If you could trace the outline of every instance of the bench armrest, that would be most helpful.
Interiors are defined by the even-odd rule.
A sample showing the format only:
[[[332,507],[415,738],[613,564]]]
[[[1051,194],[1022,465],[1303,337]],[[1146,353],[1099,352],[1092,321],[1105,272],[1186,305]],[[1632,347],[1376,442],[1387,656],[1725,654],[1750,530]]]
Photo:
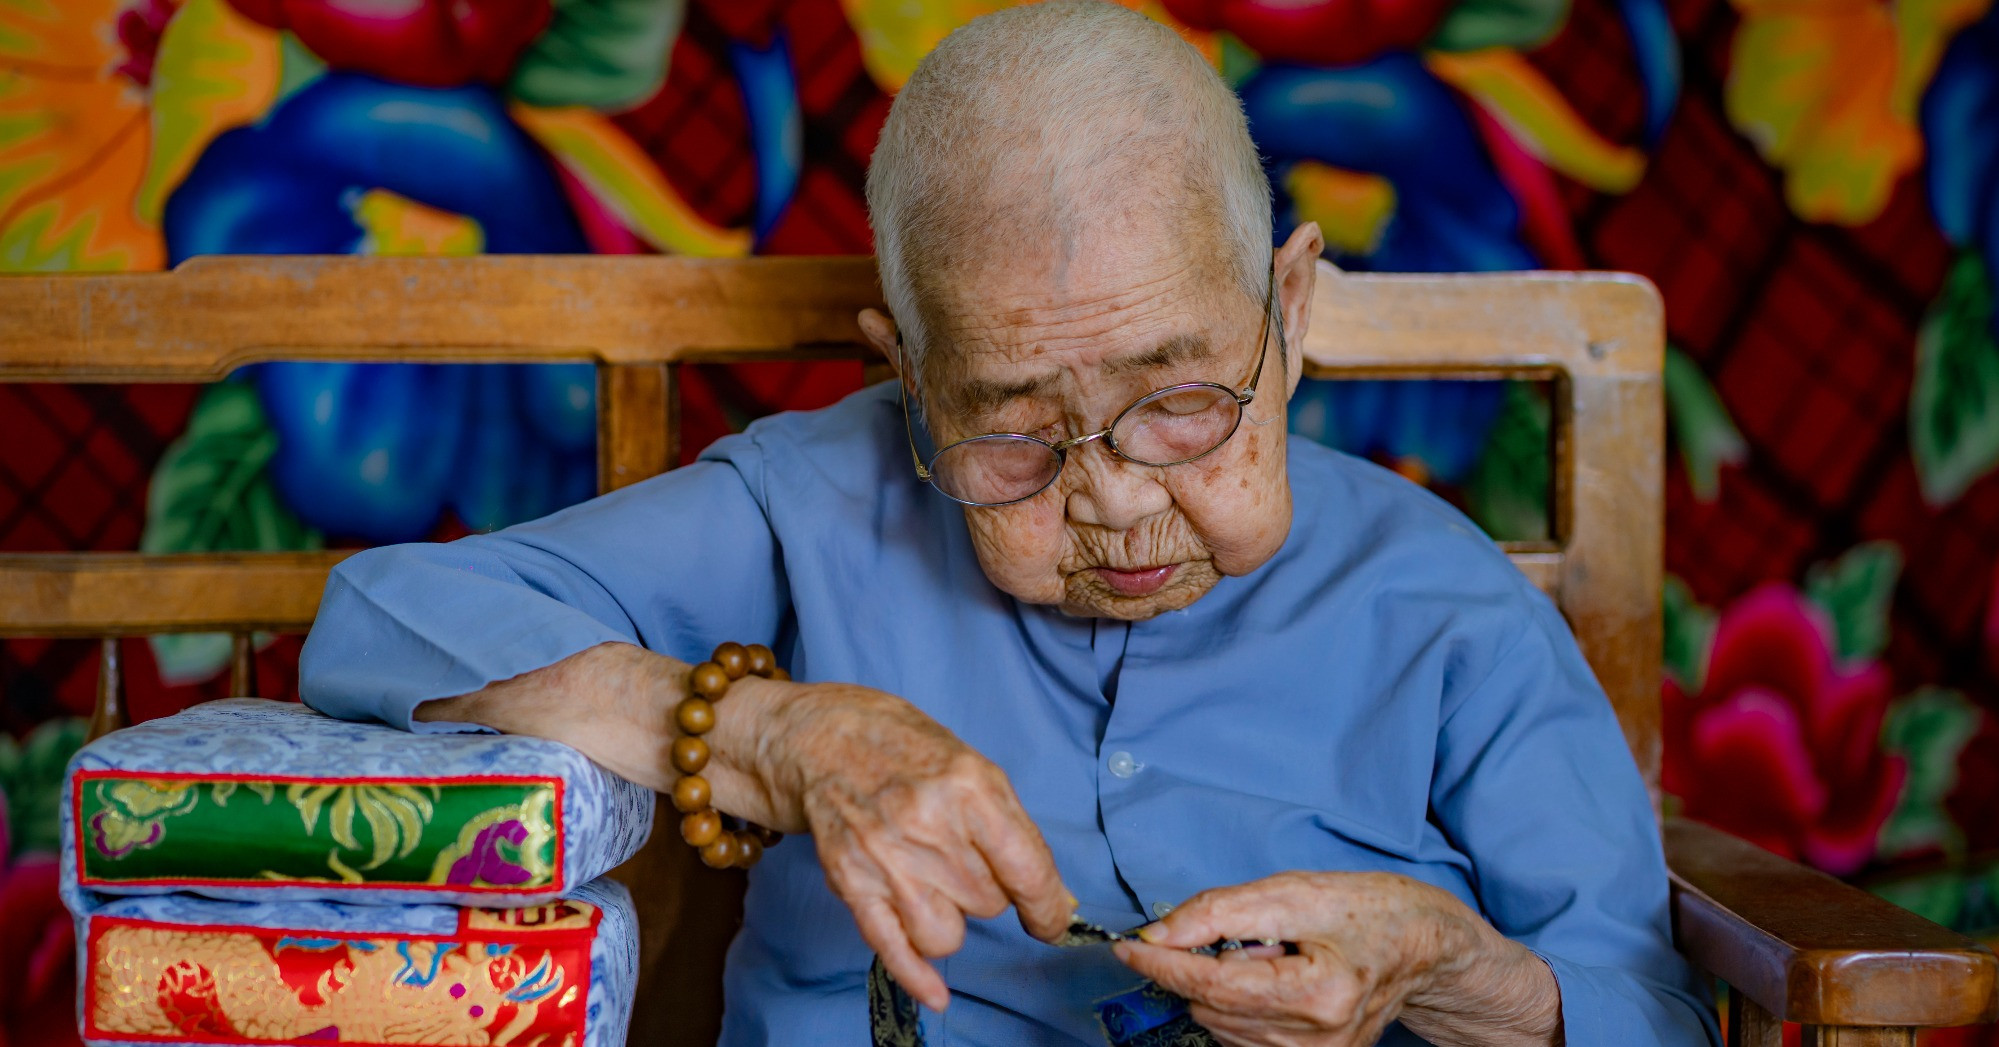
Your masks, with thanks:
[[[1716,828],[1680,819],[1668,819],[1663,833],[1672,886],[1672,913],[1677,946],[1693,961],[1781,1019],[1810,1025],[1943,1027],[1990,1022],[1999,1014],[1999,958],[1980,944],[1841,881],[1779,857]]]

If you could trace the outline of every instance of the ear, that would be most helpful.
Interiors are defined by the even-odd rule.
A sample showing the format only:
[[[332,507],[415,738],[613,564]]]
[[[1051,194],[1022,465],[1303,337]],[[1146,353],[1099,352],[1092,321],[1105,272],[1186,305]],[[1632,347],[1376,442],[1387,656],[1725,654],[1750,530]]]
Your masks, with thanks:
[[[1313,293],[1319,258],[1325,247],[1324,237],[1316,222],[1306,222],[1296,228],[1274,255],[1274,272],[1279,310],[1284,322],[1286,374],[1288,383],[1287,397],[1294,392],[1302,375],[1303,346],[1309,329]]]
[[[905,385],[913,394],[914,388],[910,384],[910,373],[905,364],[903,351],[897,326],[892,318],[881,310],[869,308],[858,313],[858,322],[864,336],[871,345],[883,354]]]

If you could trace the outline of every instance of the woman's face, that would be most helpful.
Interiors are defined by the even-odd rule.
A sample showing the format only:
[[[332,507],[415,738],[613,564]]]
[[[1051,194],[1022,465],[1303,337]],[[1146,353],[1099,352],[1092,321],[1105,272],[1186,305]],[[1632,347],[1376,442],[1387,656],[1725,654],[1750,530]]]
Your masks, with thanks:
[[[987,266],[935,297],[921,393],[935,446],[993,432],[1027,433],[1055,442],[1102,430],[1132,401],[1172,384],[1210,381],[1241,392],[1265,353],[1263,377],[1235,435],[1206,458],[1170,467],[1143,466],[1117,457],[1100,440],[1072,448],[1058,478],[1038,494],[1014,504],[964,510],[983,570],[995,585],[1024,602],[1054,605],[1071,614],[1137,620],[1192,604],[1226,575],[1248,574],[1272,557],[1289,533],[1291,502],[1286,469],[1286,402],[1298,379],[1314,266],[1322,243],[1315,225],[1300,228],[1276,254],[1277,294],[1288,350],[1274,321],[1261,345],[1262,304],[1217,267],[1197,265],[1170,237],[1111,237],[1061,260],[1009,260],[1008,266]],[[879,313],[862,319],[871,338],[893,348],[893,329]]]

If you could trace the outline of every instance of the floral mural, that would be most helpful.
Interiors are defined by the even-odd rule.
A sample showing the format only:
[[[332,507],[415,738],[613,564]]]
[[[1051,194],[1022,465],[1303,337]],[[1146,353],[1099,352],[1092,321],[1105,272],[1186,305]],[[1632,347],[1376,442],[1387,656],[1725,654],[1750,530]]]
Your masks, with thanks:
[[[1278,225],[1317,220],[1338,264],[1381,271],[1613,268],[1649,276],[1668,301],[1665,785],[1672,806],[1974,934],[1999,937],[1999,143],[1999,9],[1986,0],[1124,0],[1179,29],[1239,91],[1278,198]],[[995,0],[0,0],[0,271],[148,271],[214,253],[849,253],[869,248],[861,178],[889,98],[935,41]],[[0,549],[302,549],[454,536],[541,515],[593,490],[595,383],[586,367],[258,365],[208,388],[0,386]],[[53,782],[90,706],[95,650],[74,641],[0,644],[0,790],[0,1047],[73,1040],[70,931],[53,896]],[[1381,462],[1457,501],[1499,537],[1545,536],[1549,405],[1543,390],[1509,383],[1308,383],[1293,407],[1298,430]],[[828,403],[860,383],[851,364],[688,368],[683,415],[687,453],[762,412]],[[221,694],[228,641],[194,635],[125,645],[133,708],[143,718]],[[448,874],[499,883],[521,876],[532,828],[515,820],[457,842]],[[264,694],[293,689],[297,637],[262,637],[255,668]],[[105,843],[137,853],[172,811],[129,805]],[[1947,1042],[1999,1043],[1981,1030]]]

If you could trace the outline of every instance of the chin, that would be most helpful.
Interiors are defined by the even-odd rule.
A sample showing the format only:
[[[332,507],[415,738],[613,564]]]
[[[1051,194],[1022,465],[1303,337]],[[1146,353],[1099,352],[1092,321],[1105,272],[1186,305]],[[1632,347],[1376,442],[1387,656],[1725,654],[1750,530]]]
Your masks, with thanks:
[[[1189,606],[1208,593],[1221,577],[1211,562],[1203,560],[1183,564],[1169,583],[1158,591],[1140,596],[1129,596],[1119,593],[1087,569],[1070,574],[1065,581],[1065,592],[1059,610],[1072,616],[1137,621]]]

